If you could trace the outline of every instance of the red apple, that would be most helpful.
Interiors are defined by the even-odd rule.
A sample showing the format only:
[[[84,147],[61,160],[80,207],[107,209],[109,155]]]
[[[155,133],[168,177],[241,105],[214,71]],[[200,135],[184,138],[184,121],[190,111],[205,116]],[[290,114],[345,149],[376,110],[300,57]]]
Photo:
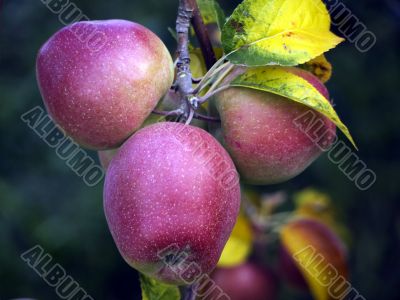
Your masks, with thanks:
[[[309,111],[308,107],[272,93],[263,92],[248,88],[242,88],[232,87],[218,94],[215,100],[216,108],[220,115],[222,128],[222,137],[223,143],[232,157],[243,180],[248,183],[255,184],[269,184],[280,183],[290,179],[299,174],[313,162],[322,152],[315,142],[295,124],[294,120]],[[328,98],[329,96],[326,88],[315,76],[301,69],[291,68],[292,72],[305,79]],[[326,138],[329,142],[333,142],[335,135],[335,125],[327,118],[315,112],[320,118],[323,123],[323,127],[319,132],[329,131]],[[245,68],[238,68],[232,73],[231,79],[244,72]]]
[[[214,271],[211,276],[215,283],[223,292],[229,296],[230,300],[273,300],[277,299],[278,287],[277,281],[273,273],[267,269],[259,266],[253,263],[243,263],[245,264],[230,268],[219,268]],[[207,296],[203,299],[211,299],[212,297]]]
[[[172,58],[162,41],[152,32],[139,24],[122,20],[80,22],[63,28],[51,37],[40,49],[37,60],[37,77],[41,93],[47,110],[56,123],[60,125],[72,138],[83,146],[98,150],[116,148],[133,133],[137,130],[155,107],[160,99],[169,89],[172,83],[174,74]]]
[[[296,264],[292,257],[282,245],[279,249],[279,256],[278,260],[279,270],[279,275],[291,286],[296,289],[303,291],[308,291],[309,289],[308,285],[303,275]]]
[[[163,122],[148,126],[138,131],[121,147],[109,166],[105,181],[104,196],[104,208],[109,227],[120,253],[129,265],[146,274],[167,283],[178,284],[187,283],[188,271],[185,266],[198,267],[202,274],[211,272],[216,265],[237,218],[240,204],[240,190],[238,176],[233,163],[225,149],[208,133],[200,128],[172,122]],[[187,256],[182,265],[169,264],[179,253]],[[168,249],[176,249],[174,257],[162,255]]]
[[[312,219],[302,218],[295,218],[280,228],[281,246],[281,254],[278,263],[280,274],[290,285],[304,291],[308,289],[315,298],[328,299],[343,299],[338,295],[346,291],[346,286],[341,284],[348,279],[347,249],[345,245],[336,234],[325,224]],[[345,288],[337,289],[337,285]]]

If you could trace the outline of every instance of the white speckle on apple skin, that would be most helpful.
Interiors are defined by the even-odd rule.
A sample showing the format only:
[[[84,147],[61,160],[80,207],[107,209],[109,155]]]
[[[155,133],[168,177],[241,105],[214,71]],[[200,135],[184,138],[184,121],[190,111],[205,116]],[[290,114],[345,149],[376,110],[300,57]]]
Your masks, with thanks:
[[[221,172],[235,170],[234,164],[226,151],[210,134],[199,128],[171,122],[163,122],[146,127],[135,134],[121,147],[109,166],[105,182],[104,195],[104,209],[112,235],[124,259],[133,267],[164,282],[176,284],[184,284],[179,276],[164,264],[157,255],[158,252],[174,244],[188,252],[189,256],[185,264],[196,263],[201,269],[202,273],[210,273],[215,266],[236,221],[240,204],[240,188],[238,179],[229,189],[219,180]],[[205,153],[219,156],[219,162],[210,164],[210,159]],[[200,151],[199,145],[205,148],[210,151]],[[220,165],[225,166],[225,170],[221,169]]]

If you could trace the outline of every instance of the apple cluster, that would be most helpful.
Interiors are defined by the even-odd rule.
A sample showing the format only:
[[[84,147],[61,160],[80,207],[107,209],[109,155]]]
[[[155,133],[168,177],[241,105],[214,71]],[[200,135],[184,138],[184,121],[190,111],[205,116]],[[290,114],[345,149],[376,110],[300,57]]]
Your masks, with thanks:
[[[240,181],[252,184],[272,184],[286,181],[299,174],[321,154],[321,150],[292,122],[309,108],[277,95],[245,88],[229,88],[218,94],[211,100],[207,108],[209,115],[220,119],[220,123],[209,126],[203,122],[187,124],[156,118],[151,114],[164,98],[173,107],[176,95],[171,89],[175,76],[173,60],[163,42],[150,30],[138,24],[122,20],[80,22],[63,28],[51,37],[40,49],[37,60],[37,77],[40,90],[49,115],[66,133],[82,146],[97,151],[107,172],[104,188],[104,210],[111,233],[121,254],[128,264],[141,272],[166,283],[183,284],[185,280],[160,258],[159,252],[173,245],[185,252],[187,265],[196,264],[203,273],[210,273],[215,267],[238,216],[241,196]],[[101,32],[105,42],[100,49],[90,49],[76,37],[76,32],[94,31]],[[327,97],[328,93],[324,85],[310,73],[294,68],[290,70],[306,80]],[[335,125],[322,115],[324,130],[334,134]],[[225,80],[225,84],[246,70],[237,66]]]

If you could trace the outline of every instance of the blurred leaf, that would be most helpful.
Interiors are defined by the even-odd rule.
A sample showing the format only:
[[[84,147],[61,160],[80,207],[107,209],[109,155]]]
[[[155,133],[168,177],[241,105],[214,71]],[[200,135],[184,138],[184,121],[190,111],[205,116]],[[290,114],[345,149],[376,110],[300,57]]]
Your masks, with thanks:
[[[312,188],[308,188],[299,192],[294,195],[294,200],[296,207],[295,213],[300,216],[321,218],[323,220],[327,220],[333,217],[334,213],[333,209],[331,205],[331,199],[328,195],[317,190]]]
[[[207,70],[204,59],[201,52],[200,48],[197,48],[190,50],[190,65],[192,74],[194,78],[199,78],[205,75],[207,71]]]
[[[205,61],[200,48],[195,48],[190,50],[190,55],[191,63],[190,65],[192,74],[194,78],[199,78],[204,76],[207,72],[207,68],[205,64]],[[221,58],[223,54],[223,50],[220,48],[215,48],[213,49],[217,59]]]
[[[223,251],[218,264],[219,267],[230,267],[239,265],[246,261],[252,249],[253,239],[253,235],[251,225],[248,221],[243,215],[239,215],[237,222],[227,243]]]
[[[318,0],[244,0],[235,10],[224,26],[222,32],[222,41],[225,52],[232,63],[253,66],[273,65],[294,66],[308,61],[333,48],[344,40],[330,32],[330,16],[323,2]]]
[[[312,73],[316,76],[324,83],[328,81],[331,78],[332,74],[332,66],[328,61],[324,55],[321,55],[317,57],[304,64],[300,65],[299,67]]]
[[[332,206],[332,201],[329,195],[312,188],[308,188],[299,192],[294,195],[294,200],[296,207],[294,213],[296,217],[307,218],[316,220],[321,222],[328,226],[331,230],[335,231],[348,246],[351,241],[350,233],[348,229],[344,225],[337,221],[335,210]]]
[[[246,72],[234,79],[231,83],[232,86],[251,88],[276,94],[290,99],[307,106],[329,118],[346,136],[355,147],[356,147],[355,143],[347,127],[341,121],[328,99],[326,99],[310,82],[295,74],[297,73],[296,68],[277,67],[260,67],[247,69]]]
[[[209,24],[217,24],[220,29],[222,29],[222,28],[225,23],[226,18],[224,12],[218,3],[214,0],[197,0],[198,5],[204,22],[206,25]]]
[[[323,224],[312,220],[296,220],[284,226],[281,230],[281,238],[283,246],[302,273],[315,299],[320,300],[325,300],[332,299],[329,292],[329,288],[336,279],[341,275],[345,280],[348,276],[345,248],[340,239],[327,227]]]
[[[167,285],[160,282],[152,278],[145,276],[147,275],[140,274],[140,279],[142,291],[142,300],[180,300],[181,295],[178,286]]]

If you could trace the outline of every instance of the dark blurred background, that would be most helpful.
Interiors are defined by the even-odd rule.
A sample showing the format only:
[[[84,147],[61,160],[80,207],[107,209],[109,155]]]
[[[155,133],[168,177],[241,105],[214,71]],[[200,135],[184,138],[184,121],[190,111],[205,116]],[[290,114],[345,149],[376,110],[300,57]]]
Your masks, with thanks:
[[[0,183],[0,299],[27,297],[38,299],[56,299],[55,291],[21,260],[20,254],[39,243],[94,299],[141,299],[136,272],[125,264],[118,253],[107,228],[102,207],[102,184],[88,188],[43,141],[20,120],[21,114],[42,103],[35,79],[35,56],[40,46],[56,31],[63,26],[58,19],[40,0],[0,0],[0,134],[1,138]],[[358,155],[378,176],[377,182],[369,191],[361,192],[325,155],[304,173],[287,184],[265,188],[269,192],[284,189],[290,194],[309,186],[318,187],[332,196],[336,207],[353,237],[350,253],[351,283],[367,299],[399,299],[400,273],[399,245],[400,235],[399,187],[400,117],[400,2],[395,0],[365,1],[343,1],[351,10],[377,37],[377,43],[369,52],[361,53],[350,43],[344,43],[326,55],[334,66],[333,76],[328,84],[338,112],[351,131],[360,149]],[[175,42],[166,29],[174,26],[178,1],[138,0],[91,1],[85,0],[73,0],[75,4],[91,19],[121,18],[139,22],[157,33],[173,52]],[[219,1],[228,14],[239,1]]]

